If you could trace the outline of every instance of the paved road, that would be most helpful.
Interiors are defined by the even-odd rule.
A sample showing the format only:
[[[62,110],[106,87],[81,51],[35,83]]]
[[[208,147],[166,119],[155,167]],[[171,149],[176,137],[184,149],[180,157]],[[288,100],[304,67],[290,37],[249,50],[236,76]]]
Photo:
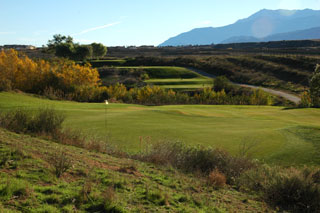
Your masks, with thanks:
[[[297,104],[301,101],[301,98],[295,95],[285,92],[268,88],[261,87],[252,85],[235,83],[236,82],[231,82],[234,84],[238,85],[242,87],[252,88],[261,89],[264,91],[274,95],[282,97]],[[189,69],[201,75],[212,78],[214,78],[217,76],[204,72],[204,71],[193,68],[188,67],[188,69]]]

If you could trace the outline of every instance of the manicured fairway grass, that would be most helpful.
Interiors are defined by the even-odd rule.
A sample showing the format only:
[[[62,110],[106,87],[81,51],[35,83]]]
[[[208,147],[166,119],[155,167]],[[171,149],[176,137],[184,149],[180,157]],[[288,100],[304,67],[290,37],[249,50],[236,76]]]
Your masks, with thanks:
[[[140,66],[136,67],[116,67],[119,69],[140,69],[145,71],[149,75],[150,79],[144,81],[150,85],[157,85],[163,88],[182,90],[191,90],[203,88],[208,87],[212,87],[214,81],[210,78],[204,77],[193,71],[183,67],[163,66],[159,67],[159,66]]]
[[[154,79],[146,80],[145,82],[152,85],[156,85],[161,87],[164,88],[172,89],[177,90],[184,90],[184,91],[188,90],[201,89],[199,88],[212,87],[213,85],[213,81],[212,79],[202,78],[193,78],[189,79]]]
[[[204,78],[204,77],[193,71],[183,67],[165,66],[137,66],[125,67],[121,67],[119,66],[114,68],[123,69],[138,69],[143,70],[148,74],[151,79],[166,79],[181,78],[185,79],[196,78]]]
[[[146,80],[147,83],[151,83],[159,85],[166,84],[173,84],[171,85],[178,84],[205,84],[212,83],[212,81],[211,79],[199,78],[192,78],[190,79],[154,79]]]
[[[89,134],[104,138],[109,134],[113,142],[130,151],[139,151],[139,136],[150,136],[152,141],[165,140],[179,140],[188,144],[220,147],[237,155],[241,142],[258,143],[252,150],[252,156],[270,163],[295,164],[315,164],[320,165],[320,109],[298,109],[286,110],[281,107],[237,106],[214,106],[196,105],[174,106],[161,106],[151,107],[135,105],[117,104],[109,104],[105,110],[106,105],[97,103],[92,104],[61,101],[53,101],[36,98],[28,95],[3,92],[0,95],[0,110],[4,111],[15,107],[38,108],[44,106],[49,106],[64,111],[67,117],[64,126],[83,130]]]

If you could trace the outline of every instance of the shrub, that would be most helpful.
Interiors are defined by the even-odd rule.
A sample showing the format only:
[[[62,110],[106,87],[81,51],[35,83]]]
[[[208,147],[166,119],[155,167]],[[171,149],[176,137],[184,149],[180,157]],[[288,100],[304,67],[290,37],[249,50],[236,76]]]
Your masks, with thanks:
[[[263,89],[257,89],[259,90],[254,90],[253,94],[250,97],[250,104],[253,105],[272,105],[272,100],[270,95],[262,90]]]
[[[12,110],[6,113],[1,113],[0,116],[0,126],[9,130],[12,131],[19,133],[23,133],[28,131],[28,127],[30,122],[32,118],[30,115],[30,112],[24,109],[18,108],[19,109]]]
[[[18,108],[5,113],[0,114],[0,126],[12,131],[19,133],[30,133],[43,134],[53,135],[62,128],[62,124],[65,118],[63,114],[56,110],[48,108],[41,108],[36,111],[30,111],[22,108]]]
[[[268,186],[265,193],[267,198],[273,205],[282,207],[282,208],[295,211],[296,212],[316,212],[320,210],[320,185],[313,182],[312,177],[303,175],[302,172],[296,169],[289,169],[283,174],[280,173],[273,178],[273,182]]]
[[[53,134],[55,133],[62,128],[62,124],[65,118],[65,116],[61,113],[60,112],[53,109],[47,108],[40,108],[36,113],[31,120],[30,125],[28,129],[30,132],[39,133]]]
[[[180,142],[171,142],[165,141],[152,144],[150,151],[147,153],[143,153],[135,157],[142,160],[159,164],[167,164],[182,170],[186,172],[201,172],[202,174],[209,175],[209,173],[217,169],[221,172],[226,175],[227,181],[229,183],[234,183],[235,179],[241,175],[245,171],[256,166],[253,162],[246,158],[242,157],[233,157],[227,152],[220,149],[215,149],[208,147],[207,148],[200,146],[187,146]]]
[[[50,158],[48,159],[48,163],[54,168],[54,172],[57,178],[58,178],[64,173],[72,166],[72,162],[68,156],[67,156],[66,152],[62,151],[58,151],[60,152],[54,152]]]
[[[107,52],[107,46],[106,48],[103,44],[99,43],[93,43],[91,44],[93,52],[93,54],[92,52],[93,57],[98,58],[105,56]]]
[[[214,170],[209,173],[208,180],[208,184],[212,186],[217,188],[221,188],[225,186],[226,184],[226,179],[225,175],[219,172],[220,171],[216,169]]]
[[[301,100],[299,104],[299,107],[306,108],[308,108],[312,106],[312,101],[309,93],[308,92],[304,92],[301,96]]]
[[[317,176],[319,172],[319,170],[314,171],[307,168],[302,169],[290,168],[285,169],[278,167],[270,167],[265,165],[257,169],[248,171],[242,174],[242,175],[239,179],[239,184],[243,189],[243,187],[260,192],[267,202],[276,207],[295,212],[318,212],[320,209],[320,187]]]
[[[232,85],[230,81],[224,76],[219,76],[214,79],[214,83],[212,84],[214,84],[213,89],[214,87],[214,91],[218,92],[224,90],[228,92],[231,91],[233,86]]]

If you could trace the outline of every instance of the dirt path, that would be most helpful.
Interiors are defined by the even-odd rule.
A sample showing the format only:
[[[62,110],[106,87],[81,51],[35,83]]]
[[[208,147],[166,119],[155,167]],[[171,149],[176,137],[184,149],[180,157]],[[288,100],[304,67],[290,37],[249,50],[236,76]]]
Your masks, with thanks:
[[[232,82],[234,84],[243,87],[259,89],[263,89],[262,90],[271,94],[285,98],[285,99],[290,101],[296,104],[298,104],[301,100],[301,98],[295,95],[291,94],[290,93],[281,91],[268,88],[261,87],[252,85],[244,84],[243,84]],[[193,68],[188,67],[188,69],[189,69],[197,73],[206,77],[212,78],[216,78],[216,76],[205,72],[204,71]]]

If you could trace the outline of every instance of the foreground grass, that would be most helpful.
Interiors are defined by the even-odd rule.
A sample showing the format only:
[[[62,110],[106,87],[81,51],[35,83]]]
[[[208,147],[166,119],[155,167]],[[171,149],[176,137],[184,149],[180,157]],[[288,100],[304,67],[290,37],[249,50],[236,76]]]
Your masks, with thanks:
[[[64,145],[24,135],[20,135],[0,129],[0,148],[1,158],[8,156],[8,160],[0,166],[0,209],[4,212],[135,212],[271,212],[264,202],[259,201],[255,195],[238,192],[228,187],[218,190],[207,185],[206,179],[192,175],[186,175],[168,167],[162,167],[123,158],[117,158],[104,154],[92,152],[82,149]],[[58,179],[54,174],[50,158],[63,150],[72,163],[72,167]]]
[[[146,144],[150,140],[154,141],[161,140],[179,140],[189,144],[200,144],[206,146],[220,147],[229,151],[234,154],[238,153],[241,145],[245,143],[250,144],[256,144],[250,152],[251,156],[270,163],[279,163],[285,165],[299,165],[303,164],[320,165],[320,149],[319,145],[320,125],[320,109],[298,109],[286,110],[281,107],[237,106],[165,106],[149,107],[137,105],[117,104],[111,104],[107,106],[103,104],[94,104],[59,101],[52,101],[33,97],[25,94],[7,93],[0,93],[0,110],[6,110],[17,107],[22,107],[35,109],[41,106],[52,106],[64,112],[67,116],[64,126],[83,130],[88,134],[103,138],[107,137],[120,147],[129,151],[139,151],[141,142]]]

